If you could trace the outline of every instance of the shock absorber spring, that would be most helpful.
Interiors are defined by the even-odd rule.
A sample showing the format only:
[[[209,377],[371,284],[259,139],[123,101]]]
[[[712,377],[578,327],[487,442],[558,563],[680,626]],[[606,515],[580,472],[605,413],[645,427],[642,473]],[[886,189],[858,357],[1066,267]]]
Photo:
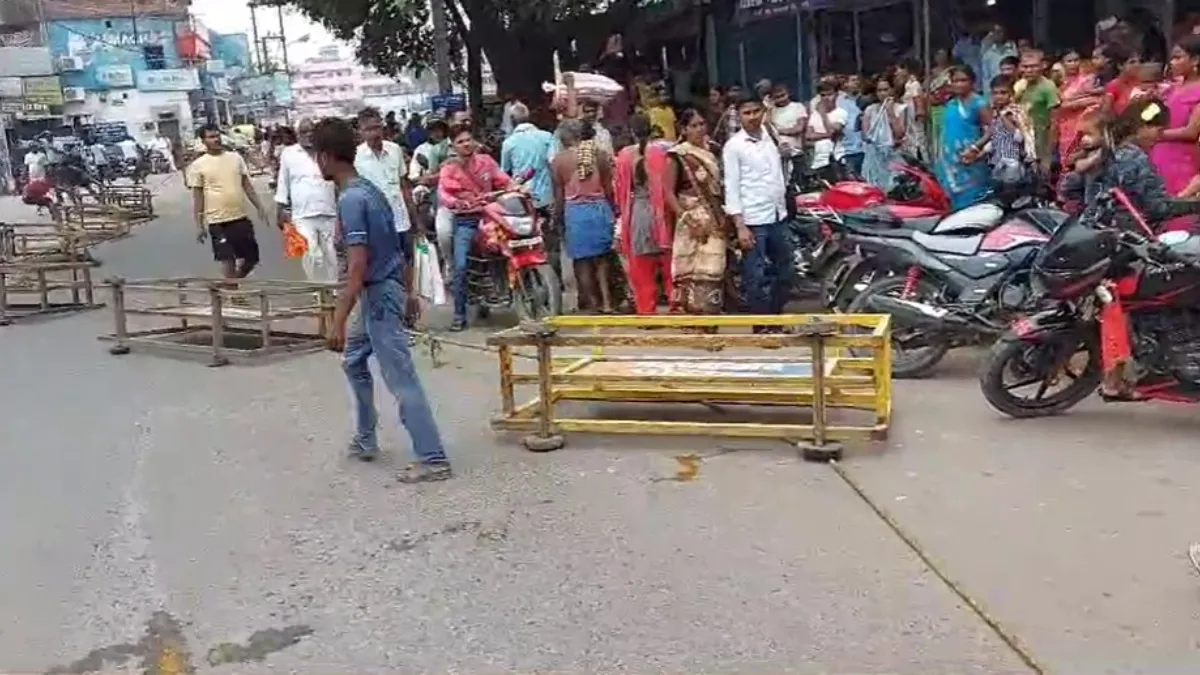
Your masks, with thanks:
[[[907,299],[912,297],[915,293],[917,289],[917,285],[920,281],[921,271],[918,266],[913,265],[908,268],[906,272],[904,285],[902,292],[902,298]]]

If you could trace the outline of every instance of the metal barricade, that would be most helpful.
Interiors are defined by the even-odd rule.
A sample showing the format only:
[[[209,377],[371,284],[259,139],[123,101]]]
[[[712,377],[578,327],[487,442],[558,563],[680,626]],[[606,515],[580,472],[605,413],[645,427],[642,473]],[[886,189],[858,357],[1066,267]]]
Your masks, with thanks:
[[[768,316],[632,316],[560,317],[503,331],[487,339],[499,354],[501,413],[492,420],[494,430],[531,432],[523,442],[532,451],[551,451],[563,448],[565,432],[614,434],[709,436],[778,439],[796,443],[807,460],[825,461],[841,457],[842,442],[885,438],[892,417],[889,316],[823,314]],[[741,406],[806,409],[801,415],[812,419],[781,422],[673,421],[651,418],[564,417],[557,414],[558,403],[572,402],[698,404],[710,407]],[[536,372],[516,372],[517,350],[533,350]],[[836,418],[842,410],[856,410],[868,418],[858,425]],[[536,386],[536,396],[518,404],[515,389],[522,386]],[[630,349],[637,350],[632,356],[611,353]],[[769,329],[751,334],[747,329],[756,326]]]
[[[207,358],[212,366],[222,366],[233,362],[247,364],[285,355],[315,351],[325,348],[327,331],[332,319],[337,284],[272,280],[240,280],[236,282],[216,278],[183,277],[160,279],[128,280],[117,278],[108,280],[114,316],[114,332],[99,339],[113,342],[110,353],[123,356],[136,348],[148,352],[171,356]],[[130,317],[137,317],[150,325],[138,330],[130,330]]]

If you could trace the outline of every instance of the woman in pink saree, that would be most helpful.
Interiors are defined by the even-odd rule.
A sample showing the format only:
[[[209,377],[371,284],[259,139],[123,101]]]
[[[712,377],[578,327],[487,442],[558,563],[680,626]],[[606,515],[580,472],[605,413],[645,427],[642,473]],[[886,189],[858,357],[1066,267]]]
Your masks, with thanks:
[[[661,144],[651,142],[651,125],[647,117],[639,113],[631,118],[629,127],[637,143],[622,149],[616,160],[614,194],[619,209],[618,228],[615,239],[617,249],[624,257],[637,314],[655,314],[657,310],[660,278],[666,297],[671,298],[672,280],[670,264],[673,237],[666,199],[668,164],[667,150]]]
[[[1187,36],[1173,48],[1170,58],[1170,70],[1178,83],[1172,87],[1163,99],[1169,114],[1169,125],[1152,151],[1151,158],[1156,169],[1162,177],[1169,194],[1176,195],[1183,191],[1200,168],[1200,148],[1196,145],[1200,135],[1200,36]]]

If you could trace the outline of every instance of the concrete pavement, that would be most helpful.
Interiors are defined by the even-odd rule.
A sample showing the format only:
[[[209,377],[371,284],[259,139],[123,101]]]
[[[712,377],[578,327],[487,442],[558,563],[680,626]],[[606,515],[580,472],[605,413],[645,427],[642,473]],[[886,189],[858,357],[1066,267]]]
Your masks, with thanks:
[[[573,438],[563,452],[535,456],[494,436],[482,421],[495,408],[494,365],[485,353],[447,349],[441,368],[420,357],[424,377],[460,476],[448,483],[408,489],[390,479],[408,448],[393,411],[384,414],[385,459],[369,466],[341,456],[351,419],[337,359],[323,353],[259,368],[216,369],[147,356],[110,357],[94,337],[110,329],[105,311],[0,329],[5,368],[0,484],[0,672],[274,673],[279,672],[752,672],[1027,673],[1035,671],[831,468],[802,464],[784,447],[734,446],[704,462],[694,482],[670,482],[676,452],[722,448],[706,440]],[[1020,643],[1047,673],[1188,673],[1200,666],[1197,579],[1187,565],[1183,547],[1199,535],[1194,411],[1186,408],[1087,406],[1061,419],[1018,423],[999,419],[976,392],[972,355],[963,355],[939,379],[896,387],[896,427],[888,445],[852,453],[841,468],[947,578]],[[130,277],[212,272],[207,247],[194,243],[185,196],[175,184],[163,188],[159,221],[98,252],[108,273]],[[279,258],[277,236],[263,228],[264,274],[296,278],[299,265]]]

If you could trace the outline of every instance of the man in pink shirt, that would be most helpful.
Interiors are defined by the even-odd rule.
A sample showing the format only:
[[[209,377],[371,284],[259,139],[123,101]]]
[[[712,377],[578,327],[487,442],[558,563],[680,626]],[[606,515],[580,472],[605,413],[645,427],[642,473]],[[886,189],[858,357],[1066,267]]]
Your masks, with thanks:
[[[491,156],[478,151],[478,145],[469,127],[456,127],[451,132],[451,141],[455,156],[445,162],[439,172],[438,191],[439,204],[450,210],[455,218],[451,248],[454,264],[453,282],[454,316],[450,331],[463,331],[467,325],[467,271],[471,246],[478,232],[482,209],[488,201],[491,192],[507,189],[512,186],[512,181]]]

